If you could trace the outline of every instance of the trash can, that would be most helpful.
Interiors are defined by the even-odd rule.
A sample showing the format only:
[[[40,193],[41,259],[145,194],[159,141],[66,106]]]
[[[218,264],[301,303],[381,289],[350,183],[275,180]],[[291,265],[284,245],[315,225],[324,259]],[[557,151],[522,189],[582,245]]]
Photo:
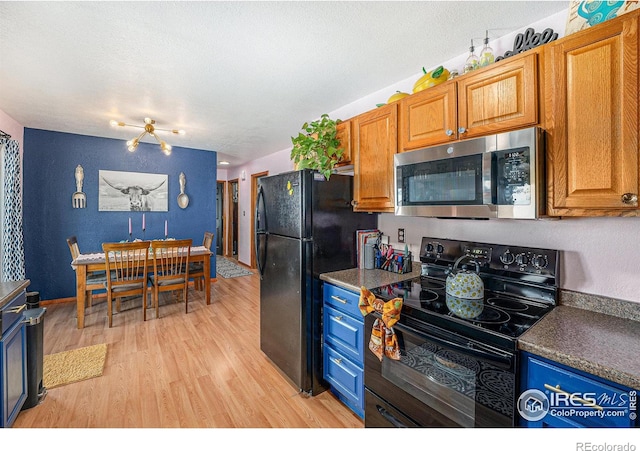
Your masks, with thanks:
[[[43,386],[43,340],[44,316],[46,312],[46,308],[34,306],[28,307],[23,316],[23,320],[26,324],[27,358],[27,398],[21,410],[28,409],[37,405],[44,400],[47,392],[46,387]],[[29,292],[26,297],[29,298]],[[39,304],[39,295],[37,303]]]

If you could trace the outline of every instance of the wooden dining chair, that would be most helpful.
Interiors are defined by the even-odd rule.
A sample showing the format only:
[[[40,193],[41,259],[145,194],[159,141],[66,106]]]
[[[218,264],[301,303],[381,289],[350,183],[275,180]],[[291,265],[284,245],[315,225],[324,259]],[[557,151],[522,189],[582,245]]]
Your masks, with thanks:
[[[208,282],[204,280],[204,263],[200,262],[194,262],[190,263],[189,272],[189,276],[194,282],[194,289],[198,290],[200,291],[204,289],[203,283]],[[214,233],[206,231],[204,234],[203,243],[202,245],[210,251],[214,237]]]
[[[87,274],[86,285],[86,302],[85,307],[91,307],[93,303],[93,297],[92,295],[94,290],[104,290],[106,281],[106,271],[95,271]],[[72,257],[72,261],[76,259],[81,254],[77,240],[75,235],[66,239]]]
[[[120,299],[127,297],[142,296],[143,320],[146,320],[148,276],[149,241],[138,241],[136,242],[114,243],[103,243],[102,247],[105,254],[107,272],[112,275],[106,281],[108,310],[108,327],[112,327],[113,307],[113,299],[117,301],[117,310],[120,311]]]
[[[188,313],[188,291],[190,250],[192,243],[192,239],[184,239],[182,240],[157,240],[151,242],[151,252],[153,260],[153,273],[148,277],[152,284],[153,296],[153,308],[154,306],[157,319],[159,316],[159,292],[182,290],[185,307],[185,312]]]

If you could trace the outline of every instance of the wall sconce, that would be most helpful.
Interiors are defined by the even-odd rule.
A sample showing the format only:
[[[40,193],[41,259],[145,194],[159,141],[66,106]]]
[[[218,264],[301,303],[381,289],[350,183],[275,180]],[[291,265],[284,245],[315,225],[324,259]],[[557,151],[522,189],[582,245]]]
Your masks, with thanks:
[[[131,152],[135,151],[141,139],[148,134],[154,137],[159,144],[162,151],[166,156],[171,154],[172,147],[163,140],[162,140],[156,135],[156,131],[163,131],[181,135],[185,134],[185,130],[170,129],[160,129],[155,127],[155,120],[148,118],[144,119],[145,124],[144,126],[129,124],[113,120],[110,121],[110,125],[116,127],[125,127],[125,126],[138,128],[142,128],[145,130],[140,135],[127,142],[127,149]]]
[[[241,173],[241,179],[243,182],[246,178],[246,174],[245,170],[242,170]]]

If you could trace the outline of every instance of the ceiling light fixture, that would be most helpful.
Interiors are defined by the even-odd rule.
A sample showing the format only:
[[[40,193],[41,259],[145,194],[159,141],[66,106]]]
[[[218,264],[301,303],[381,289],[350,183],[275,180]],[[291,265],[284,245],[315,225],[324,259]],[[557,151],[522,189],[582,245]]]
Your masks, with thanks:
[[[127,148],[130,152],[134,152],[138,146],[141,139],[147,134],[153,136],[158,142],[162,151],[166,156],[171,154],[172,147],[163,140],[162,140],[156,135],[156,131],[163,131],[181,135],[185,134],[185,130],[170,129],[161,129],[155,127],[155,120],[148,118],[144,119],[145,124],[144,126],[129,124],[123,122],[112,120],[110,121],[110,125],[116,127],[125,127],[125,126],[145,129],[144,131],[137,137],[127,141]]]

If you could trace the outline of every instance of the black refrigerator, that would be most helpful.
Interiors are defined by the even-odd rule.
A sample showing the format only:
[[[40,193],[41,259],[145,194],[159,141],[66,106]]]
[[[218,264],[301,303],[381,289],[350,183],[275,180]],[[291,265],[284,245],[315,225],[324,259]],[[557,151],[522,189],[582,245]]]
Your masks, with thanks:
[[[275,365],[303,392],[309,395],[315,395],[325,390],[322,374],[322,285],[318,275],[322,273],[357,267],[355,230],[377,228],[377,214],[354,213],[351,206],[353,177],[333,174],[328,181],[319,173],[309,170],[301,170],[260,178],[256,208],[256,257],[260,278],[260,348]]]

